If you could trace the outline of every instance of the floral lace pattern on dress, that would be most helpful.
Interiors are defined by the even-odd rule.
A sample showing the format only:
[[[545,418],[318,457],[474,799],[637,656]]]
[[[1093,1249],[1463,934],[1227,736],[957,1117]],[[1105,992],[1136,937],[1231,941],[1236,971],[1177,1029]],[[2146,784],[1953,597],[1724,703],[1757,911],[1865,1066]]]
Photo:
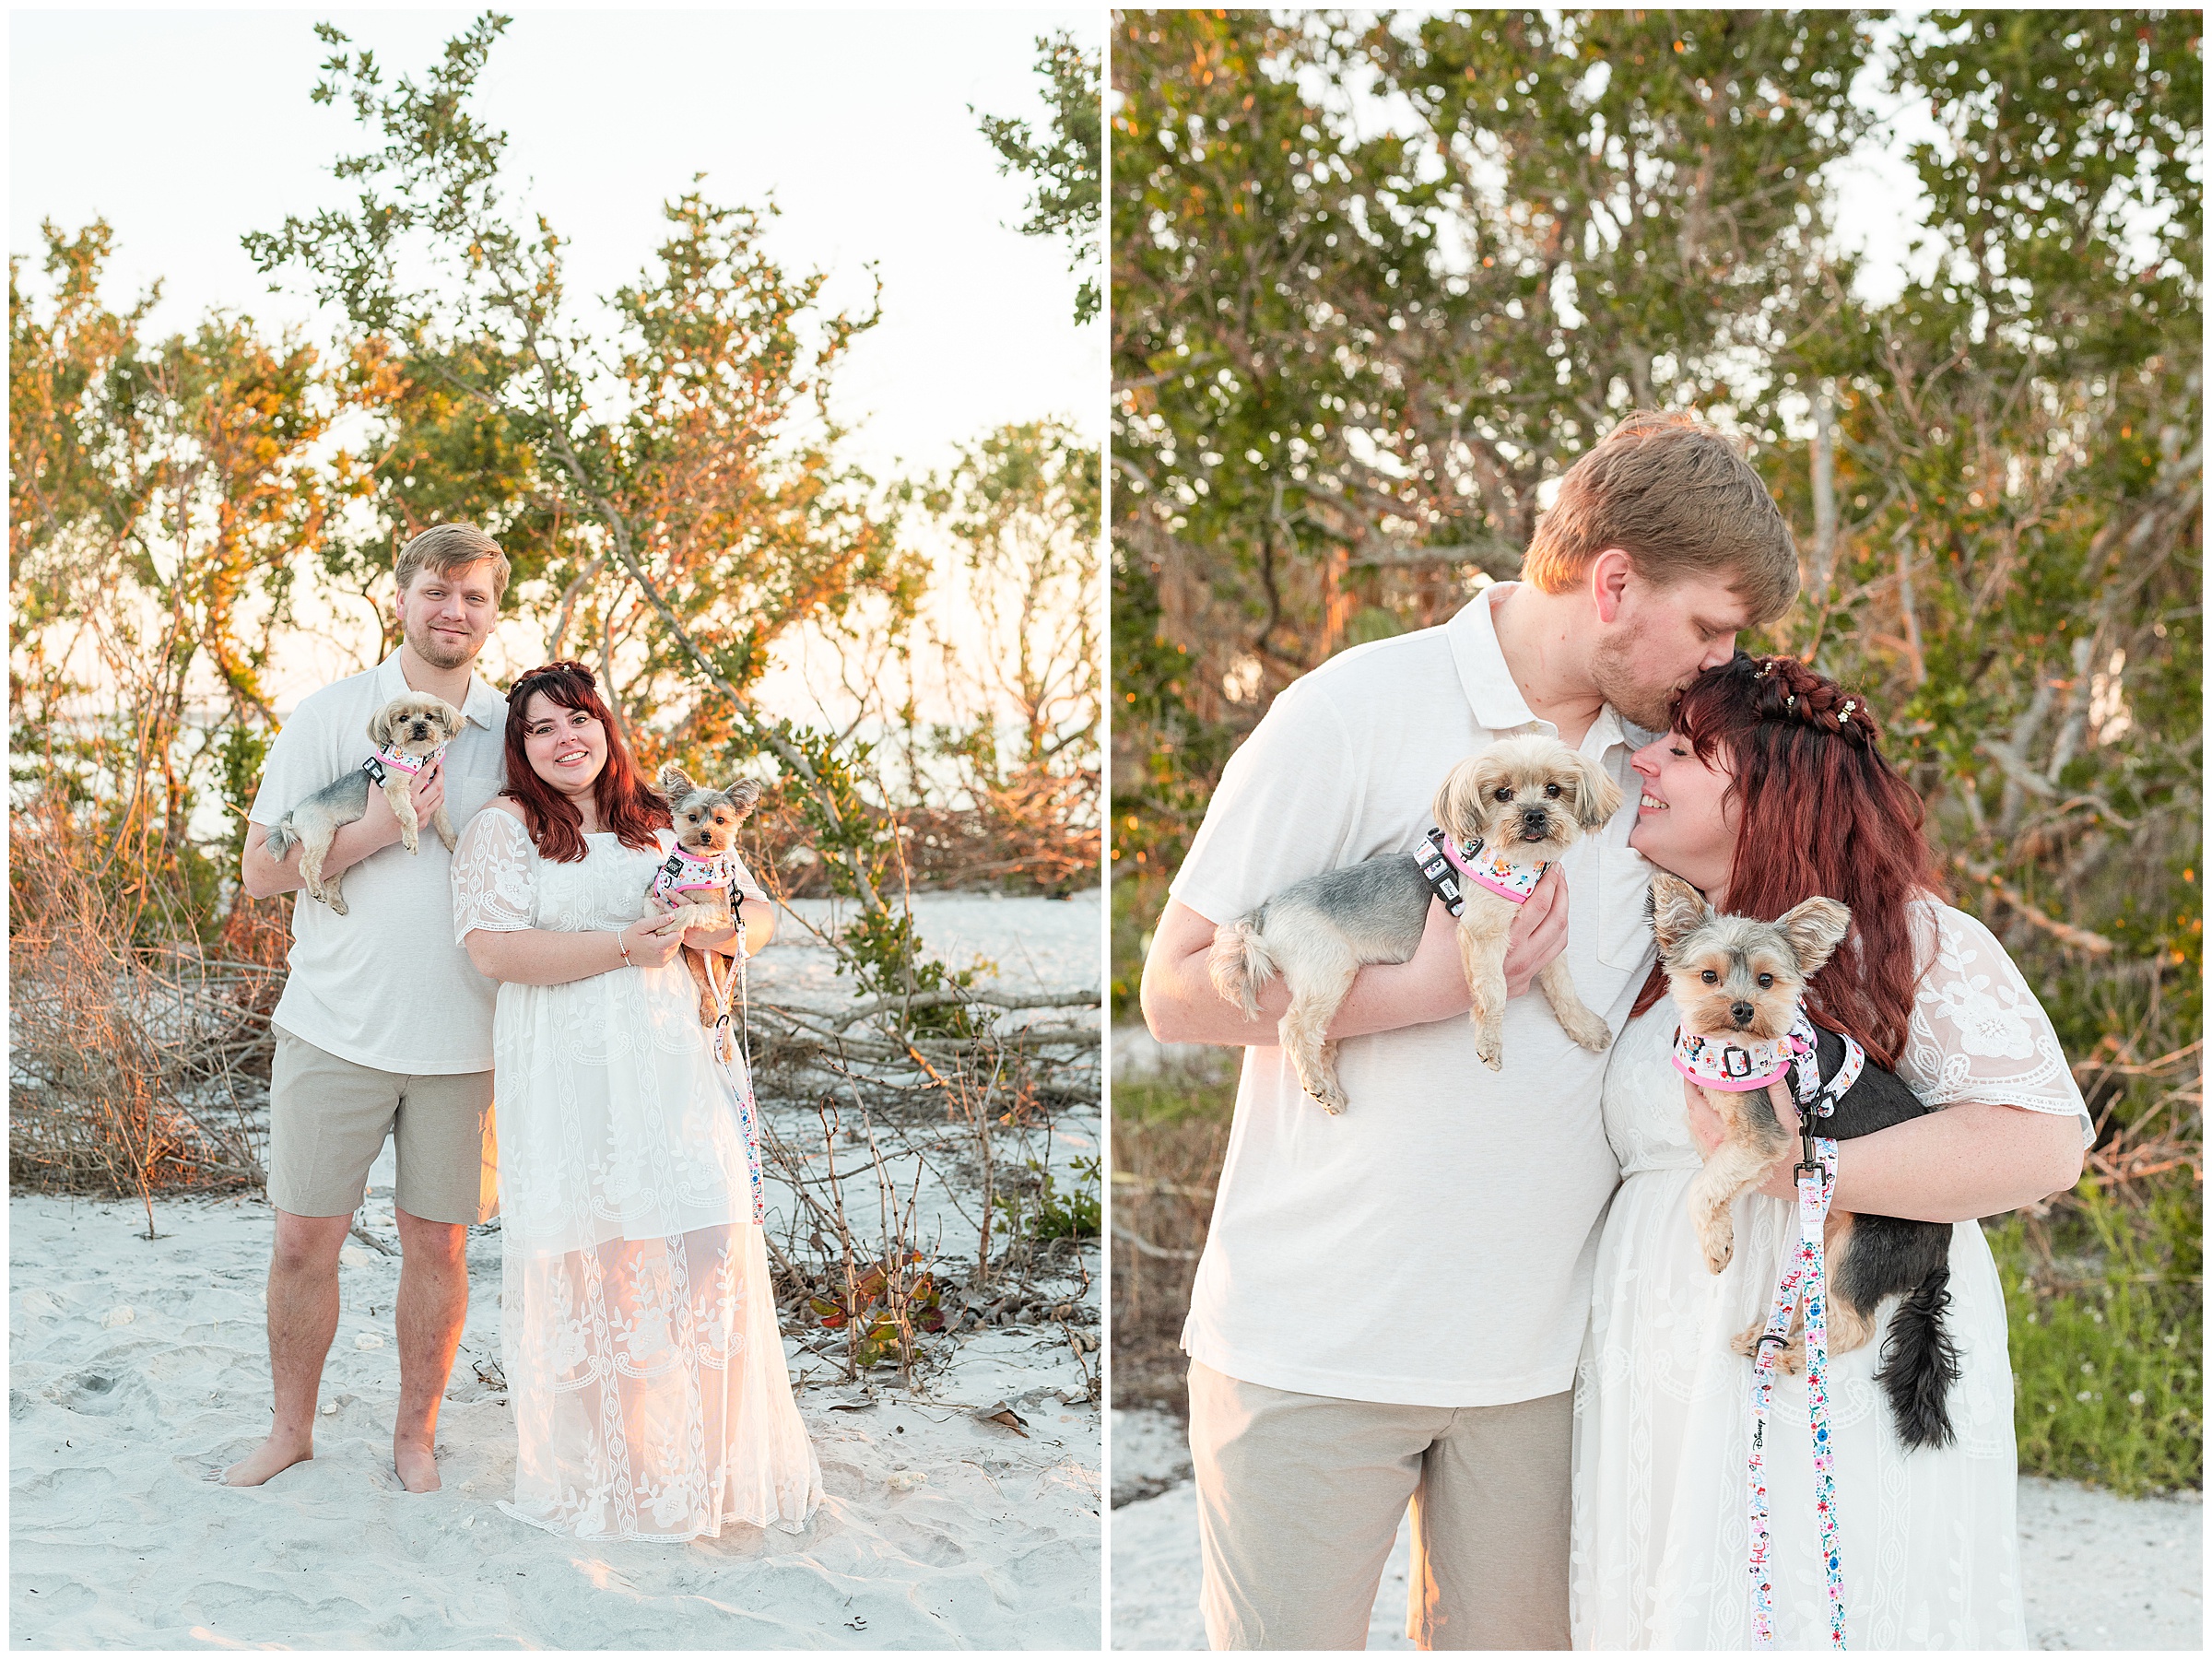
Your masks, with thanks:
[[[554,986],[501,985],[493,1023],[503,1259],[502,1358],[520,1442],[512,1515],[579,1536],[676,1539],[717,1535],[731,1522],[799,1528],[820,1498],[819,1470],[791,1393],[766,1261],[750,1137],[751,1088],[741,1060],[718,1062],[698,1020],[694,987],[679,959],[657,968],[621,967]],[[640,917],[653,873],[674,842],[666,830],[642,850],[594,833],[581,862],[543,860],[515,817],[493,807],[471,819],[454,854],[453,878],[455,931],[616,931]],[[740,866],[743,891],[763,896]]]

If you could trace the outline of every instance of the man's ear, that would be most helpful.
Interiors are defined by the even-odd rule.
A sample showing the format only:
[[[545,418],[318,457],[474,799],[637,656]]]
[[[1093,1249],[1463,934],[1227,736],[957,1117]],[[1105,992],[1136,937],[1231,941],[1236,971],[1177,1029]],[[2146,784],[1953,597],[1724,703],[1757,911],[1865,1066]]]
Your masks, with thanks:
[[[1633,572],[1630,555],[1619,547],[1609,547],[1600,551],[1591,564],[1587,579],[1600,624],[1610,626],[1618,619],[1624,603],[1625,588]]]

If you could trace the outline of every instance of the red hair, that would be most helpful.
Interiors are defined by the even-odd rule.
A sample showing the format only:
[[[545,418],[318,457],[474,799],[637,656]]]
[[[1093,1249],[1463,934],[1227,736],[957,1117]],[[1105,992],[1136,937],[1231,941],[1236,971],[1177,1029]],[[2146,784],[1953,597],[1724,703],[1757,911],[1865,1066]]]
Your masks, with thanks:
[[[524,750],[525,712],[532,698],[542,692],[559,707],[584,712],[601,723],[606,746],[606,760],[594,783],[595,804],[602,827],[616,833],[623,845],[641,850],[655,848],[653,830],[673,827],[672,814],[665,801],[642,779],[620,738],[611,712],[597,692],[592,670],[581,663],[563,661],[547,665],[520,677],[510,690],[504,740],[507,784],[500,794],[521,805],[529,834],[542,856],[559,862],[581,862],[587,854],[579,808],[534,771]]]
[[[1844,903],[1852,913],[1852,932],[1832,959],[1807,983],[1806,1009],[1821,1025],[1856,1037],[1878,1064],[1892,1068],[1902,1050],[1918,983],[1928,965],[1915,962],[1908,907],[1916,897],[1946,897],[1936,857],[1923,831],[1924,805],[1879,750],[1877,727],[1865,701],[1791,656],[1755,658],[1738,652],[1730,663],[1707,670],[1676,697],[1669,724],[1709,766],[1717,752],[1732,776],[1727,794],[1738,806],[1738,826],[1726,893],[1730,912],[1771,921],[1809,897],[1825,896]],[[1666,994],[1665,972],[1655,966],[1633,1009],[1641,1015]]]

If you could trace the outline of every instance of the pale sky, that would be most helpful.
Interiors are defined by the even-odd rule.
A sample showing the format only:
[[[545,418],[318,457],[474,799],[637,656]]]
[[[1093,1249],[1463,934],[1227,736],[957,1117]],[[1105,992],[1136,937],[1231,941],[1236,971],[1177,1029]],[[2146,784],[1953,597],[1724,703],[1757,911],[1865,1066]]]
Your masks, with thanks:
[[[883,322],[857,341],[835,377],[834,413],[853,432],[849,454],[876,472],[946,465],[956,444],[1006,423],[1059,415],[1088,434],[1103,433],[1103,335],[1072,324],[1073,277],[1061,244],[1007,230],[1025,217],[1026,182],[1002,176],[969,108],[1044,122],[1033,41],[1065,28],[1095,49],[1105,27],[1101,9],[557,12],[505,6],[516,18],[492,52],[475,103],[510,138],[503,176],[566,237],[570,292],[582,301],[633,279],[665,233],[660,209],[700,171],[711,201],[780,206],[767,245],[789,269],[825,269],[830,305],[865,306],[870,261],[883,278]],[[312,26],[327,18],[396,76],[423,73],[472,11],[15,11],[9,18],[10,253],[36,256],[43,218],[70,230],[104,216],[116,234],[110,293],[119,306],[158,277],[164,286],[152,333],[186,328],[215,305],[328,337],[331,324],[295,293],[272,294],[239,245],[241,234],[347,198],[328,169],[337,155],[364,146],[349,112],[308,100],[326,50]]]
[[[841,409],[867,461],[942,457],[949,444],[1000,423],[1056,412],[1098,426],[1100,341],[1069,321],[1074,285],[1059,245],[1005,229],[1023,218],[1024,183],[1002,177],[968,107],[1042,121],[1032,41],[1064,27],[1095,46],[1104,24],[1097,9],[983,12],[521,11],[491,53],[476,104],[511,140],[502,171],[568,238],[571,293],[597,296],[633,277],[665,233],[660,206],[702,171],[711,199],[781,206],[770,246],[790,266],[829,270],[830,298],[863,303],[869,260],[884,277],[885,321],[857,345],[839,382]],[[238,243],[241,234],[347,198],[328,168],[361,134],[347,112],[308,100],[324,52],[312,24],[326,18],[378,56],[391,79],[426,69],[470,11],[17,11],[10,16],[10,253],[35,253],[41,218],[72,229],[104,215],[116,231],[118,294],[163,279],[159,330],[186,325],[211,306],[235,307],[264,322],[312,322],[311,308],[292,294],[271,295]]]

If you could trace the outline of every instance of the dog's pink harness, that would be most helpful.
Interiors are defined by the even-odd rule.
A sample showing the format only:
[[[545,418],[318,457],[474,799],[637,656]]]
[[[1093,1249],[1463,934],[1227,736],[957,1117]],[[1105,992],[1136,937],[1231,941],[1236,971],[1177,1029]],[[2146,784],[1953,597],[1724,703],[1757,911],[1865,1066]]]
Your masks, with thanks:
[[[673,904],[689,902],[683,896],[715,891],[730,898],[735,910],[735,877],[725,854],[717,854],[701,860],[678,845],[656,870],[650,889],[652,895]]]
[[[388,746],[380,744],[371,758],[362,761],[360,770],[367,773],[375,785],[382,786],[386,781],[386,771],[395,771],[410,777],[417,776],[441,760],[448,745],[441,744],[429,755],[419,758],[406,755]]]
[[[1483,844],[1478,839],[1459,846],[1440,828],[1430,828],[1415,855],[1424,879],[1453,917],[1462,914],[1465,903],[1465,883],[1480,886],[1517,905],[1526,902],[1549,865],[1547,861],[1529,866],[1516,864],[1502,851],[1483,858]]]
[[[1677,1029],[1673,1055],[1674,1066],[1687,1078],[1701,1087],[1726,1091],[1746,1092],[1764,1088],[1786,1076],[1804,1042],[1794,1031],[1779,1039],[1750,1039],[1733,1034],[1714,1038]]]

